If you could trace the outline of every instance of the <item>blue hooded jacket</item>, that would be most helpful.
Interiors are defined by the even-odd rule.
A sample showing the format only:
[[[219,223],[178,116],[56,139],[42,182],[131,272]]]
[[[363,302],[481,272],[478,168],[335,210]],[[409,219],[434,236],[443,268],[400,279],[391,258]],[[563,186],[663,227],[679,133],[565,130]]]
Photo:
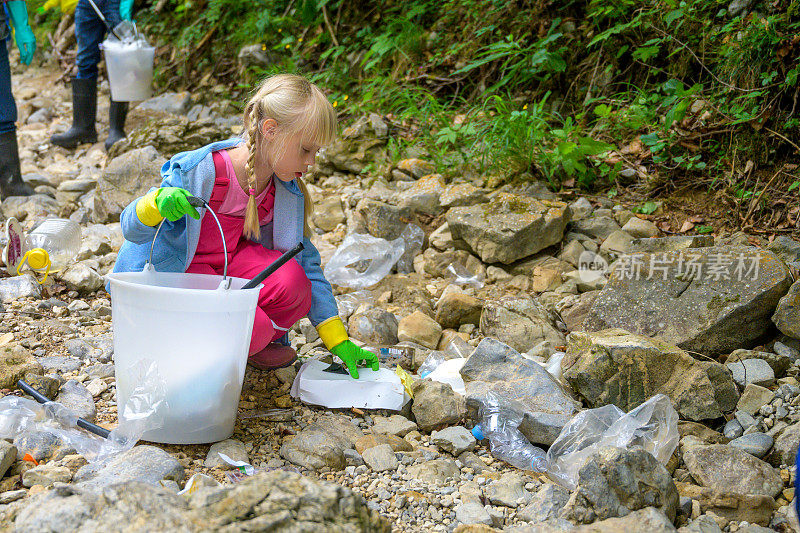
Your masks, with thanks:
[[[259,241],[264,247],[285,252],[302,241],[305,249],[294,258],[304,270],[311,283],[312,301],[308,316],[314,326],[339,314],[331,286],[323,275],[319,253],[309,239],[303,236],[304,198],[296,181],[286,182],[275,180],[275,198],[272,222],[261,227],[261,237]],[[242,142],[241,138],[232,138],[225,141],[217,142],[192,151],[178,153],[161,167],[162,187],[182,187],[194,195],[209,202],[215,180],[215,171],[212,152],[233,147]],[[200,208],[200,220],[185,216],[174,222],[165,219],[153,249],[153,267],[160,272],[185,272],[195,255],[199,238],[202,218],[207,210]],[[141,222],[136,213],[137,198],[123,210],[120,219],[121,227],[125,240],[119,252],[113,271],[118,272],[141,271],[147,261],[157,227],[150,227]]]

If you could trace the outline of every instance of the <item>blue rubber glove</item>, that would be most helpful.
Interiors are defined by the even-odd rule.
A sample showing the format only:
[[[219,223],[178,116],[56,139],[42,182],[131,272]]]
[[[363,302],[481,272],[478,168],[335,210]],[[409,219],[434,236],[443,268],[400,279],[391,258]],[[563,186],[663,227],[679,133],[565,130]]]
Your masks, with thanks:
[[[122,20],[132,20],[132,13],[134,0],[121,0],[119,10],[120,16]]]
[[[14,28],[15,41],[20,53],[21,62],[26,65],[31,64],[36,47],[36,41],[33,33],[28,23],[28,16],[26,4],[23,0],[14,0],[6,4],[10,15],[11,22]]]

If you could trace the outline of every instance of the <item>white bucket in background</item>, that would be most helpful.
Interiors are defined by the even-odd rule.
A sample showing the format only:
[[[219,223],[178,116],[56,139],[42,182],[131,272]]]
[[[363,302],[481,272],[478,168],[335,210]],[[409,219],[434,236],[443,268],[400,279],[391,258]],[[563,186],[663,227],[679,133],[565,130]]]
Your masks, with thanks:
[[[159,273],[150,268],[142,272],[113,273],[106,276],[111,285],[117,405],[125,405],[134,387],[127,369],[142,359],[155,361],[166,388],[166,406],[163,410],[164,424],[162,428],[146,432],[141,438],[146,441],[175,444],[193,444],[215,442],[229,438],[233,432],[252,332],[254,317],[261,285],[251,289],[239,290],[249,280],[228,277],[232,284],[228,290],[218,288],[223,276],[176,273]]]
[[[146,45],[141,41],[126,44],[119,41],[112,41],[107,39],[102,43],[108,75],[112,100],[122,102],[142,101],[152,97],[152,84],[155,47]]]

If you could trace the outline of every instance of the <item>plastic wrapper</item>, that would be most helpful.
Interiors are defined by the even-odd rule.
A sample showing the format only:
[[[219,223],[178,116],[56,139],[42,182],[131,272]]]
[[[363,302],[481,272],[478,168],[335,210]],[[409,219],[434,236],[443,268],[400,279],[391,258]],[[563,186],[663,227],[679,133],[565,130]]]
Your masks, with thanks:
[[[463,265],[459,263],[451,263],[446,269],[445,273],[452,282],[458,285],[470,286],[476,289],[481,289],[484,285],[483,280],[483,276],[479,275],[473,274]]]
[[[666,464],[679,442],[678,415],[667,396],[659,394],[654,396],[636,408],[627,413],[612,404],[598,408],[586,410],[575,416],[563,429],[547,453],[548,476],[570,490],[574,490],[578,479],[578,472],[589,456],[606,446],[611,446],[626,449],[637,446],[643,448],[654,456],[661,464]]]
[[[324,269],[324,275],[329,282],[337,285],[355,288],[363,288],[371,286],[377,283],[385,277],[405,251],[405,240],[400,237],[391,241],[384,240],[367,234],[352,233],[347,235]]]
[[[104,463],[116,455],[133,447],[144,432],[159,426],[161,419],[158,415],[164,400],[163,383],[158,376],[155,362],[145,366],[143,360],[139,372],[141,378],[128,403],[120,408],[120,424],[105,438],[93,434],[77,426],[77,415],[60,403],[52,402],[40,404],[33,400],[14,396],[0,397],[0,438],[14,439],[27,433],[49,433],[68,444],[91,463]]]
[[[412,224],[408,224],[404,229],[400,236],[405,241],[405,248],[404,252],[399,259],[397,263],[397,271],[400,273],[410,273],[414,271],[413,263],[415,256],[419,254],[423,247],[425,235],[423,230],[419,226]]]
[[[342,319],[346,321],[353,313],[358,306],[363,303],[374,303],[375,297],[370,290],[359,290],[351,293],[336,296],[336,300],[338,309],[338,313]]]
[[[444,361],[433,370],[426,377],[434,381],[450,385],[454,392],[462,395],[466,395],[465,384],[460,374],[460,371],[467,360],[463,358],[455,358]]]

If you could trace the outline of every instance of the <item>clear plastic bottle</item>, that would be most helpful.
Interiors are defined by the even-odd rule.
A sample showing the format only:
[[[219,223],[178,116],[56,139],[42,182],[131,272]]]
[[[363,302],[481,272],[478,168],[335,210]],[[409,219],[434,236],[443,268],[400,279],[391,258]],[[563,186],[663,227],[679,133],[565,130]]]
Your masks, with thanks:
[[[71,263],[78,254],[81,244],[81,230],[79,225],[71,220],[52,218],[45,220],[33,229],[25,238],[27,254],[26,262],[32,269],[45,271],[56,272],[63,269]]]
[[[472,432],[476,439],[481,440],[485,437],[489,439],[491,452],[493,456],[523,470],[538,472],[544,472],[547,468],[547,462],[545,450],[531,444],[518,429],[524,416],[506,407],[508,402],[502,401],[492,393],[488,393],[487,397],[480,410],[482,422],[474,427]]]

